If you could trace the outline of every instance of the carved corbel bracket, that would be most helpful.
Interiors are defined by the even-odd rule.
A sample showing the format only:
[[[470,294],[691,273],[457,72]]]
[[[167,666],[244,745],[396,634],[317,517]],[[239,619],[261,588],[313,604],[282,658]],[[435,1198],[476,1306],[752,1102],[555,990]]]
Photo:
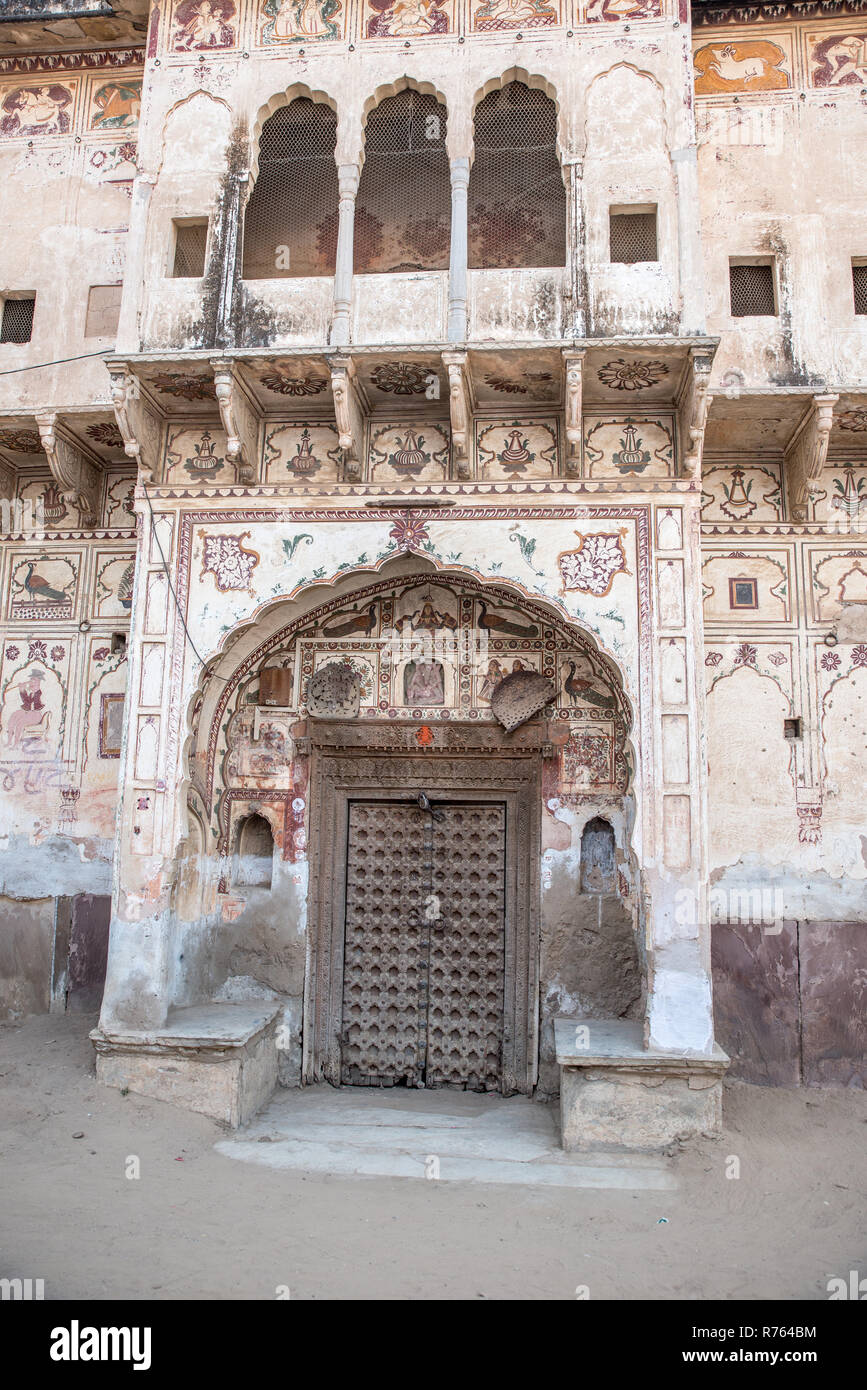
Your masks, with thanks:
[[[256,454],[258,427],[257,418],[247,395],[239,381],[231,361],[220,359],[211,362],[214,377],[215,389],[223,427],[227,436],[226,455],[235,468],[236,480],[240,483],[254,483],[257,477]]]
[[[42,445],[48,460],[51,475],[60,488],[63,501],[79,510],[81,525],[92,526],[99,520],[98,497],[99,474],[96,467],[74,443],[57,430],[58,418],[54,412],[37,415],[36,420]]]
[[[830,434],[833,423],[834,406],[839,399],[837,395],[828,394],[815,396],[785,451],[785,472],[790,516],[792,520],[802,522],[808,520],[808,508],[811,494],[819,480],[826,461]]]
[[[362,414],[353,380],[354,368],[351,358],[341,356],[328,359],[330,371],[336,423],[339,437],[338,444],[343,453],[342,482],[359,482],[362,476],[361,445],[363,437],[363,427]]]
[[[151,485],[155,480],[159,432],[159,424],[144,404],[140,381],[125,363],[116,363],[109,366],[111,400],[119,432],[123,440],[125,455],[137,462],[139,481]]]
[[[582,411],[584,351],[573,351],[563,350],[563,356],[565,371],[564,418],[566,446],[565,470],[568,477],[580,477],[582,450]]]
[[[466,369],[466,353],[445,352],[441,355],[448,374],[452,446],[456,475],[462,481],[471,477],[471,462],[473,409],[470,385]]]
[[[677,400],[678,419],[682,454],[681,474],[699,483],[701,479],[704,438],[708,412],[712,399],[709,388],[713,357],[712,352],[701,348],[693,348],[690,352],[690,357]]]

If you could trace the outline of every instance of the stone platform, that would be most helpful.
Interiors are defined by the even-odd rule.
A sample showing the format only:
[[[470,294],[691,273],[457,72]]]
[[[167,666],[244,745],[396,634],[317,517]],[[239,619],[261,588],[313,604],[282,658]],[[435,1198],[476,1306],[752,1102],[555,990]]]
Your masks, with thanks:
[[[90,1035],[96,1051],[96,1075],[102,1083],[182,1106],[218,1119],[234,1128],[247,1123],[270,1099],[277,1081],[276,1021],[281,1010],[275,1004],[211,1004],[172,1010],[162,1028],[146,1031],[94,1030]]]
[[[677,1138],[718,1134],[722,1121],[722,1081],[730,1059],[716,1044],[710,1054],[670,1052],[643,1047],[642,1026],[639,1021],[557,1018],[554,1024],[556,1059],[560,1069],[561,1140],[564,1151],[619,1148],[644,1150],[661,1149]]]

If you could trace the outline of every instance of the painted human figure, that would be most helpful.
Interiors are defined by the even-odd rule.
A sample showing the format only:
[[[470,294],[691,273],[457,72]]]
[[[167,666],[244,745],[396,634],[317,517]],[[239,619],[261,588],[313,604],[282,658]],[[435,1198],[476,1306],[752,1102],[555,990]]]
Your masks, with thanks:
[[[405,691],[406,702],[410,705],[444,705],[444,676],[442,664],[435,662],[418,662],[408,674]]]
[[[11,687],[9,691],[18,690],[22,708],[15,711],[10,717],[6,732],[6,742],[8,748],[18,748],[26,729],[41,724],[45,716],[45,706],[43,701],[41,684],[44,678],[44,673],[34,668],[28,674],[27,679]]]
[[[232,41],[232,33],[223,22],[222,12],[207,0],[202,0],[201,4],[193,10],[188,20],[179,27],[176,48],[186,50],[225,46]]]
[[[274,38],[282,40],[298,37],[319,37],[328,33],[328,27],[322,19],[321,8],[321,0],[301,0],[300,6],[297,0],[281,0],[275,16],[273,31]]]
[[[429,33],[435,28],[437,21],[437,10],[435,0],[395,0],[394,4],[385,12],[384,17],[387,32],[393,36]]]
[[[507,674],[498,659],[491,659],[481,685],[478,698],[483,701],[490,702],[495,691]]]
[[[541,16],[553,15],[554,11],[543,5],[538,5],[535,0],[489,0],[488,4],[483,5],[479,18],[516,24],[521,23],[527,23]]]
[[[827,48],[825,56],[825,60],[832,69],[828,85],[839,85],[849,82],[867,82],[867,40],[852,35]]]
[[[44,133],[64,131],[63,110],[63,103],[52,97],[50,87],[44,86],[37,90],[27,89],[21,93],[18,105],[19,122],[22,126],[33,127],[40,127]]]

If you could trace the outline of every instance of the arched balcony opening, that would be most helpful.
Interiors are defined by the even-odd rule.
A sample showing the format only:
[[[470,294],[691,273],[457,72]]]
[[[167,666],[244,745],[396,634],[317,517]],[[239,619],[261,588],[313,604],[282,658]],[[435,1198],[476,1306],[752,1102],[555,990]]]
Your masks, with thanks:
[[[449,263],[451,208],[451,191],[448,155],[446,149],[446,108],[434,95],[407,88],[381,101],[371,112],[366,123],[365,152],[355,212],[354,273],[388,273],[447,270]]]
[[[243,279],[250,280],[332,276],[335,268],[338,218],[338,176],[335,158],[337,126],[335,113],[328,105],[303,96],[276,110],[264,123],[260,139],[257,177],[244,216]]]
[[[515,80],[489,92],[476,107],[474,127],[474,155],[468,189],[468,264],[471,269],[491,269],[565,266],[566,258],[567,205],[565,188],[557,147],[557,114],[554,101],[539,89]]]

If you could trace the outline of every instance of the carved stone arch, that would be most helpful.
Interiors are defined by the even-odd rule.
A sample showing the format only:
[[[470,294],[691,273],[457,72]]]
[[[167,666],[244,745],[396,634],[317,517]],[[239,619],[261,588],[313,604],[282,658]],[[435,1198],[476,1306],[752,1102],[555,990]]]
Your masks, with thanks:
[[[568,136],[567,113],[557,86],[552,80],[542,75],[514,65],[509,69],[487,79],[475,92],[471,100],[469,122],[470,129],[469,136],[470,146],[468,153],[472,162],[474,154],[474,141],[473,130],[476,109],[480,103],[490,92],[506,86],[512,82],[519,82],[532,89],[540,90],[553,101],[557,117],[557,150],[561,165],[565,162],[569,143]]]
[[[298,98],[307,98],[316,103],[327,105],[338,116],[338,127],[340,120],[340,113],[336,99],[322,89],[314,88],[301,81],[292,84],[282,92],[276,93],[259,107],[250,128],[250,154],[249,161],[250,175],[248,196],[258,172],[258,156],[262,129],[266,121],[279,109],[290,104]]]
[[[653,72],[625,61],[620,61],[604,71],[596,74],[588,85],[583,96],[584,110],[582,154],[586,152],[588,139],[588,113],[591,94],[604,80],[616,72],[624,70],[641,79],[648,81],[656,90],[660,101],[663,117],[663,140],[665,152],[670,158],[673,142],[672,119],[667,98],[665,86]]]
[[[184,746],[184,775],[188,786],[193,779],[208,811],[213,816],[217,777],[217,749],[222,726],[226,723],[239,689],[255,681],[259,669],[277,650],[283,650],[306,628],[351,604],[362,608],[367,599],[375,599],[394,588],[429,583],[453,586],[477,597],[486,597],[493,607],[516,608],[556,630],[587,657],[592,668],[614,693],[622,735],[621,751],[629,773],[624,796],[631,805],[636,754],[633,742],[634,712],[625,691],[623,674],[615,657],[600,646],[597,637],[570,616],[566,617],[554,602],[527,595],[518,584],[505,579],[492,582],[456,565],[445,565],[409,553],[374,565],[355,568],[329,583],[312,585],[293,596],[270,599],[224,637],[219,651],[210,658],[188,706],[186,729],[199,700],[202,704],[197,736],[187,735]]]

